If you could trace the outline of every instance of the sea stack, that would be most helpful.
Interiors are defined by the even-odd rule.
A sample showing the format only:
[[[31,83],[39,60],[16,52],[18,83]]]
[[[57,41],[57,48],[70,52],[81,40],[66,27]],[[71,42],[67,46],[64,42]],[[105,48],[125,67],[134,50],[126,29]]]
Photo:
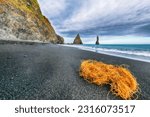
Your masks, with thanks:
[[[83,44],[81,38],[80,39],[80,34],[77,34],[77,35],[73,43],[74,44]]]
[[[99,36],[97,36],[96,46],[97,45],[99,45]]]

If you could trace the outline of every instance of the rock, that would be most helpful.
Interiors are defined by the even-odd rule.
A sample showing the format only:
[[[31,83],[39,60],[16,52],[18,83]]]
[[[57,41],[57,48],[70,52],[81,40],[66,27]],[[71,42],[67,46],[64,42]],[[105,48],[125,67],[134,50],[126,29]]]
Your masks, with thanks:
[[[83,44],[79,34],[78,33],[73,43],[74,44]]]
[[[14,40],[37,40],[55,43],[60,42],[58,39],[54,29],[48,19],[44,16],[42,14],[38,3],[37,0],[0,0],[0,40],[2,39],[7,40],[5,39]]]
[[[28,6],[32,6],[31,5],[28,1],[27,4]]]
[[[64,44],[64,38],[59,35],[57,35],[57,44]]]
[[[99,36],[97,36],[96,46],[97,45],[99,45]]]

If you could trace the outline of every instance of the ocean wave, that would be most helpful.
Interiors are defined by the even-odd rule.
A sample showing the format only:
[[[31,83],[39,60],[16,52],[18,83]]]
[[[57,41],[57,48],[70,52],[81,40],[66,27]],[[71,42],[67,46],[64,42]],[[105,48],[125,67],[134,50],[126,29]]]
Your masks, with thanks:
[[[142,61],[146,62],[150,62],[150,51],[146,51],[140,50],[142,51],[132,50],[134,49],[130,50],[128,48],[128,50],[110,49],[102,47],[104,48],[100,48],[92,46],[76,45],[64,45],[70,47],[74,47],[80,49],[94,52],[104,54],[115,56],[126,58],[131,59]]]
[[[118,53],[127,54],[141,56],[150,57],[150,51],[137,51],[135,50],[136,51],[131,50],[133,51],[127,50],[124,51],[124,50],[110,49],[98,48],[97,47],[98,51],[102,51],[111,52]]]

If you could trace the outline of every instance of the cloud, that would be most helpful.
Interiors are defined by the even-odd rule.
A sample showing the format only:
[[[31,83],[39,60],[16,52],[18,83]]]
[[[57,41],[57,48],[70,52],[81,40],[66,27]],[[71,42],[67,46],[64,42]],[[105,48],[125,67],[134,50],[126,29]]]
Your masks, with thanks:
[[[61,13],[66,9],[67,3],[66,5],[66,0],[38,0],[39,3],[42,10],[43,14],[49,17],[49,18],[53,18],[58,16],[62,14]]]
[[[42,9],[43,13],[47,16],[54,25],[57,32],[63,36],[69,38],[70,38],[74,37],[77,33],[81,33],[83,37],[87,37],[92,38],[96,36],[94,35],[113,36],[124,36],[128,35],[143,36],[150,36],[150,4],[150,0],[38,0]]]
[[[105,27],[117,25],[133,24],[142,22],[149,21],[150,19],[149,14],[150,16],[150,4],[149,0],[107,0],[84,0],[85,2],[79,6],[78,10],[73,12],[73,15],[70,16],[70,18],[66,19],[63,24],[64,28],[63,30],[65,31],[74,30],[72,31],[80,30],[84,30],[97,27]]]

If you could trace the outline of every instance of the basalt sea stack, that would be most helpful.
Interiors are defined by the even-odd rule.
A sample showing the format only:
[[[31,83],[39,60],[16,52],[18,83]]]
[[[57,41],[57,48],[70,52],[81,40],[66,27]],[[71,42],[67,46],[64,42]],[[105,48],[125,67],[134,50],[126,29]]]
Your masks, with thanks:
[[[99,36],[97,36],[96,46],[97,45],[99,45]]]
[[[73,43],[74,44],[83,44],[81,38],[80,39],[80,34],[77,34],[77,35]]]

